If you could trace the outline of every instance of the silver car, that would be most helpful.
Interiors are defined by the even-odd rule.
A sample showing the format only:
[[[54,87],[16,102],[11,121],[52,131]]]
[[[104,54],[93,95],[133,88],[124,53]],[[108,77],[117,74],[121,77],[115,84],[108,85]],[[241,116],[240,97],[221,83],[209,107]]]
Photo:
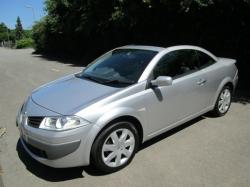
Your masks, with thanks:
[[[22,106],[17,116],[17,124],[20,131],[20,141],[27,152],[36,160],[46,165],[58,168],[80,166],[92,164],[104,172],[114,172],[129,164],[142,143],[190,120],[210,111],[216,116],[222,116],[229,110],[232,96],[238,80],[238,71],[235,65],[235,60],[226,58],[216,57],[205,49],[194,46],[177,46],[165,48],[149,46],[139,46],[134,45],[117,48],[103,55],[90,64],[81,72],[64,77],[44,85],[33,91]]]

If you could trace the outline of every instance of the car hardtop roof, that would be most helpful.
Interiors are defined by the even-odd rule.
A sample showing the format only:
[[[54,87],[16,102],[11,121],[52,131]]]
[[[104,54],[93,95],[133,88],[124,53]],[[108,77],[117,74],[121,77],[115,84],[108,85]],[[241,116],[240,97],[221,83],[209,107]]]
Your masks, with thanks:
[[[165,48],[165,47],[152,46],[142,45],[127,45],[125,46],[119,47],[116,49],[136,49],[149,50],[159,52],[167,49],[171,50],[186,49],[192,49],[204,51],[205,49],[202,48],[198,46],[190,45],[180,45],[170,46]]]
[[[127,45],[125,46],[119,47],[116,49],[136,49],[147,50],[159,52],[166,49],[167,48],[162,47],[152,46],[138,45]]]

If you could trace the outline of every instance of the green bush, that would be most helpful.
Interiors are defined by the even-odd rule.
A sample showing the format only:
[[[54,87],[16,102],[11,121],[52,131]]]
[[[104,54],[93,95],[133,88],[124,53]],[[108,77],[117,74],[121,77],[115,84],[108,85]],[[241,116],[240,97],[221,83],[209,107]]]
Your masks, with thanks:
[[[22,38],[24,39],[17,40],[16,43],[16,48],[19,49],[33,47],[34,46],[34,42],[33,39],[29,38]]]
[[[32,29],[32,38],[34,41],[34,47],[37,52],[41,52],[46,51],[47,48],[49,48],[48,44],[47,46],[48,41],[47,43],[48,38],[46,36],[47,33],[46,26],[47,28],[46,15],[45,18],[44,18],[39,21],[35,23]]]

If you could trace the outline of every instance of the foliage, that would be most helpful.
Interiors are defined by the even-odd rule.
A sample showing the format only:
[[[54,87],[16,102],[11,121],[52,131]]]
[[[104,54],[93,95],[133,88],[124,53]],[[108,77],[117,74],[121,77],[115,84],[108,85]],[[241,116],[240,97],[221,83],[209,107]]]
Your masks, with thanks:
[[[14,43],[16,39],[15,32],[15,30],[13,29],[9,29],[9,33],[8,31],[9,35],[9,40],[13,42]]]
[[[34,42],[33,39],[29,38],[22,38],[24,39],[17,40],[16,43],[16,48],[19,49],[25,48],[29,48],[34,46]]]
[[[42,52],[68,54],[83,56],[81,55],[95,56],[111,48],[132,43],[150,45],[167,46],[181,44],[190,44],[202,46],[215,53],[216,55],[237,58],[239,67],[241,71],[242,76],[249,77],[248,70],[250,65],[246,62],[250,61],[250,0],[230,0],[226,1],[220,0],[73,0],[45,0],[47,16],[33,26],[33,35],[36,49]]]
[[[19,16],[18,15],[16,22],[16,27],[15,25],[16,29],[15,27],[16,35],[16,39],[19,40],[23,37],[23,29],[21,21]]]
[[[46,30],[47,22],[46,24],[46,19],[43,19],[37,22],[36,23],[33,27],[32,29],[33,33],[32,32],[32,37],[34,41],[34,45],[37,51],[42,52],[48,50],[49,50],[49,46],[47,45],[46,44],[48,40],[47,36],[46,38],[46,34],[48,31]]]
[[[19,39],[23,37],[26,38],[31,38],[32,36],[32,30],[23,30],[22,27],[21,22],[19,17],[18,21],[19,19],[18,23],[20,23],[16,25],[16,29],[14,30],[9,29],[4,23],[0,23],[0,42],[5,41],[12,41],[14,43],[16,39],[16,35],[18,35]],[[17,26],[18,25],[20,26]]]
[[[4,23],[1,23],[0,26],[0,42],[5,41],[9,40],[8,39],[8,31],[9,31],[7,27]]]
[[[23,37],[26,38],[32,38],[32,30],[23,30]]]
[[[15,34],[14,30],[9,29],[4,23],[0,23],[0,43],[4,41],[8,41],[9,40],[13,42],[15,41]]]

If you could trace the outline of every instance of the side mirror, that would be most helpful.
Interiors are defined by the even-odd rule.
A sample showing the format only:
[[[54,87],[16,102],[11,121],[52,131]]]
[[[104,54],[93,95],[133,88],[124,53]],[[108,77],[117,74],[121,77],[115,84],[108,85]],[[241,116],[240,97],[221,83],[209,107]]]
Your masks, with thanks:
[[[151,85],[154,87],[167,86],[172,85],[173,79],[172,81],[172,77],[166,76],[160,76],[158,77],[154,80],[151,81]]]

